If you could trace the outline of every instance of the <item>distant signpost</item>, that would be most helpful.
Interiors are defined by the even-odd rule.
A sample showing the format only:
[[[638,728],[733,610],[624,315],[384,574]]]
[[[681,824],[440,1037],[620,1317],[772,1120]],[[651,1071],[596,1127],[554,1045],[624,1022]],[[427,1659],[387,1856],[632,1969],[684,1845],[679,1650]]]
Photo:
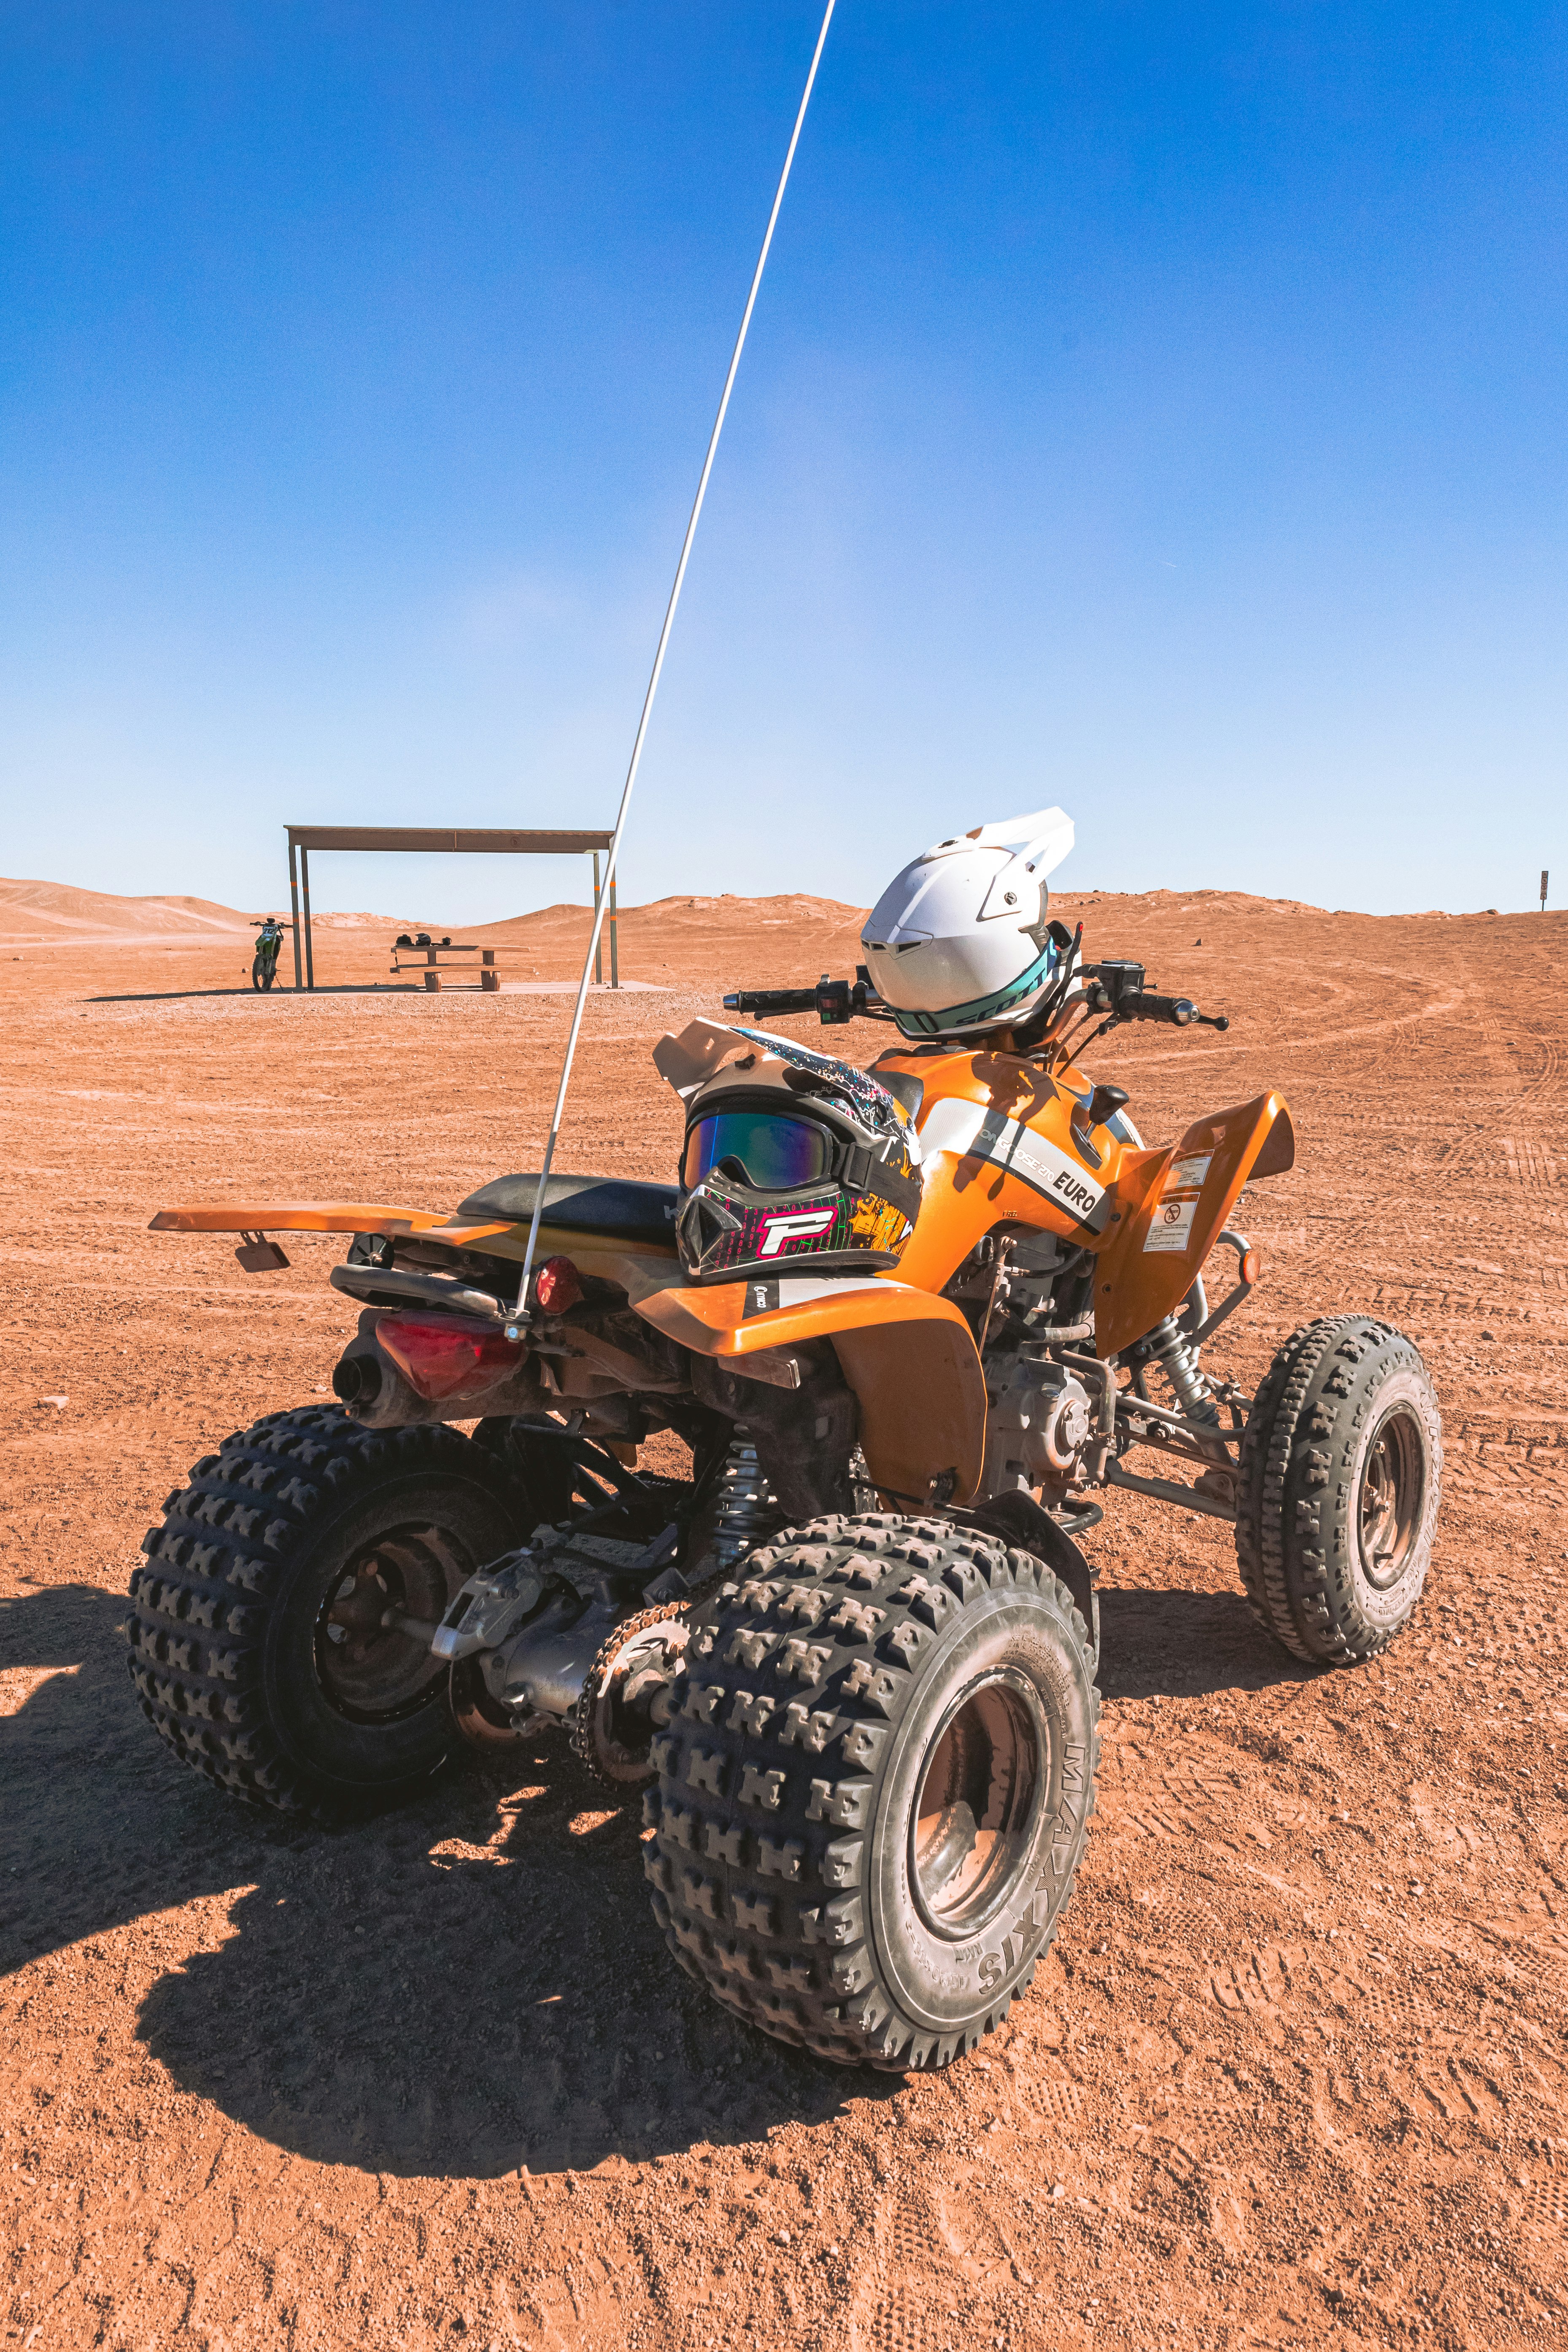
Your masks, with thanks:
[[[1540,895],[1541,900],[1541,911],[1545,912],[1547,904],[1549,879],[1549,870],[1542,869],[1541,877]]]

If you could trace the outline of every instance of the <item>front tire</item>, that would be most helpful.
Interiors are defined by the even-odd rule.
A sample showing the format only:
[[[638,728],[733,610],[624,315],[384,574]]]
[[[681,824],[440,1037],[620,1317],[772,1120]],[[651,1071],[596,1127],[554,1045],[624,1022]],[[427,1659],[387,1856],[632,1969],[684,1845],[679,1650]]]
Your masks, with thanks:
[[[387,1612],[433,1626],[469,1574],[520,1539],[518,1496],[503,1465],[457,1431],[438,1424],[382,1432],[362,1431],[338,1408],[307,1407],[267,1416],[195,1465],[190,1485],[171,1494],[131,1581],[130,1669],[142,1711],[177,1758],[236,1796],[289,1812],[342,1816],[415,1794],[440,1767],[455,1738],[445,1665],[428,1655],[428,1638],[383,1622]]]
[[[1368,1317],[1339,1316],[1300,1328],[1279,1350],[1258,1391],[1241,1444],[1236,1541],[1243,1584],[1258,1621],[1297,1658],[1314,1663],[1357,1665],[1384,1651],[1415,1612],[1430,1560],[1440,1496],[1442,1454],[1440,1418],[1430,1378],[1417,1347],[1392,1326]]]
[[[657,1836],[646,1856],[655,1910],[678,1960],[725,2005],[774,2036],[839,2062],[893,2070],[942,2068],[1001,2022],[1051,1937],[1080,1859],[1094,1799],[1099,1705],[1087,1629],[1064,1585],[1032,1555],[943,1520],[877,1514],[817,1520],[751,1554],[744,1578],[695,1614],[668,1733],[653,1747],[660,1784],[644,1801]]]

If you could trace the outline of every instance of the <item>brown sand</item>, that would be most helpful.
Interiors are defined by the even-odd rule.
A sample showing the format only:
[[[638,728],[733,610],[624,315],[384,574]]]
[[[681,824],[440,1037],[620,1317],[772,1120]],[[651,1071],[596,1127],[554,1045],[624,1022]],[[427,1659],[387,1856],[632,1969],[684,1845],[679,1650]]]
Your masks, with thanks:
[[[1098,1049],[1151,1139],[1278,1081],[1296,1109],[1301,1163],[1246,1203],[1267,1279],[1221,1360],[1249,1379],[1303,1316],[1353,1304],[1391,1316],[1427,1349],[1447,1418],[1447,1498],[1435,1572],[1415,1623],[1387,1660],[1357,1674],[1302,1671],[1253,1626],[1223,1527],[1118,1496],[1089,1544],[1102,1569],[1106,1740],[1101,1798],[1078,1894],[1034,1989],[981,2054],[930,2082],[844,2074],[743,2031],[674,1969],[647,1909],[635,1809],[614,1811],[556,1743],[502,1782],[458,1770],[412,1811],[331,1834],[236,1809],[173,1764],[136,1713],[114,1626],[142,1529],[192,1460],[263,1411],[321,1394],[353,1314],[324,1280],[338,1244],[290,1238],[291,1272],[244,1276],[224,1240],[149,1235],[155,1206],[204,1194],[366,1195],[438,1206],[536,1154],[568,1013],[564,998],[373,992],[394,927],[331,932],[313,1002],[242,990],[250,947],[234,933],[82,943],[113,904],[5,959],[7,1317],[0,1522],[0,2327],[16,2346],[773,2347],[1372,2345],[1539,2346],[1565,2340],[1568,1711],[1561,1684],[1568,1616],[1568,1149],[1563,1137],[1564,918],[1363,919],[1213,894],[1089,895],[1058,900],[1097,953],[1143,954],[1155,980],[1235,1016],[1228,1036],[1132,1031]],[[853,965],[854,911],[817,901],[713,901],[628,913],[623,969],[668,993],[596,998],[589,1012],[564,1164],[668,1176],[678,1132],[647,1047],[735,982],[805,981]],[[584,918],[563,909],[499,929],[564,980]]]

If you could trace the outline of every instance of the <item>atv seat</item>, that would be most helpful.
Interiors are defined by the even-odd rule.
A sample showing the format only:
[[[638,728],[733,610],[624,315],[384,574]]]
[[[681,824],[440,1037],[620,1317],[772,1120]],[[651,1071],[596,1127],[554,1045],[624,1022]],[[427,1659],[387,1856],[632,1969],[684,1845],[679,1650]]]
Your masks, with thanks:
[[[637,1181],[552,1172],[548,1181],[542,1222],[555,1228],[667,1248],[674,1247],[679,1195],[676,1186]],[[532,1218],[540,1180],[536,1173],[515,1173],[496,1179],[462,1202],[458,1215],[478,1222],[503,1219],[524,1224]]]

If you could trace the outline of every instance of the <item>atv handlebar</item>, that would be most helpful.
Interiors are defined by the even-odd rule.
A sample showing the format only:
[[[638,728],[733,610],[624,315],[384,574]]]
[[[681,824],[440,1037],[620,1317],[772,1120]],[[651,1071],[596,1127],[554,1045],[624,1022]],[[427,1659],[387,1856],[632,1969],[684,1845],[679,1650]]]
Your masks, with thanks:
[[[1130,960],[1114,960],[1082,967],[1083,1003],[1092,1013],[1106,1013],[1116,1021],[1158,1021],[1178,1026],[1208,1025],[1223,1032],[1230,1027],[1228,1016],[1204,1015],[1190,999],[1160,994],[1144,988],[1144,966]],[[722,997],[723,1009],[732,1013],[781,1016],[816,1013],[823,1025],[843,1025],[857,1017],[888,1020],[893,1017],[871,984],[866,966],[860,966],[855,982],[835,981],[825,973],[814,988],[736,991]]]
[[[1229,1028],[1228,1016],[1204,1015],[1190,999],[1159,994],[1144,988],[1144,966],[1130,960],[1114,960],[1083,967],[1086,1006],[1093,1012],[1109,1013],[1118,1021],[1142,1020],[1163,1022],[1180,1026],[1210,1025],[1222,1032]]]
[[[856,982],[834,981],[825,973],[814,988],[740,991],[723,996],[723,1009],[732,1012],[783,1015],[816,1012],[822,1025],[843,1025],[855,1017],[888,1017],[882,1012],[882,1002],[871,986],[865,967],[860,967]]]

